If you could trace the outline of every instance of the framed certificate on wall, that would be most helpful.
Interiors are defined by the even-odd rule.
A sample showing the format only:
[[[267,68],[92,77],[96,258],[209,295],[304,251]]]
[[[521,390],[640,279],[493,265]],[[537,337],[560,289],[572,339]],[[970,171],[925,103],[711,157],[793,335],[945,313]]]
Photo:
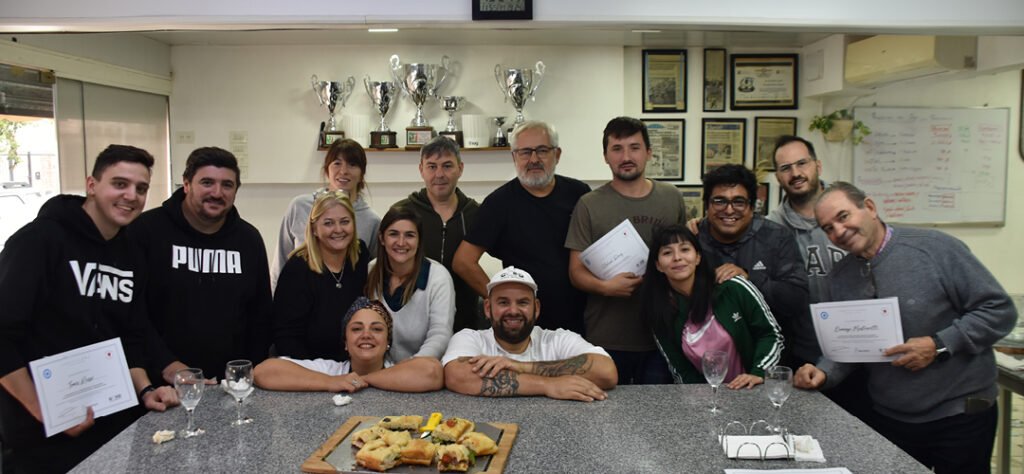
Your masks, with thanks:
[[[794,54],[732,54],[731,59],[732,78],[731,109],[738,110],[793,109],[798,109],[797,76],[798,56]]]

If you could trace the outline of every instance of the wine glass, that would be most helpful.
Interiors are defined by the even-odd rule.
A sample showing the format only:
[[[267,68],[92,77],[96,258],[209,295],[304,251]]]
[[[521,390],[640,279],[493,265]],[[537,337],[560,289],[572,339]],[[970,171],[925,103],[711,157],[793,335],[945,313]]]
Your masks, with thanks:
[[[174,378],[174,386],[177,392],[181,404],[185,407],[188,418],[187,428],[179,433],[182,438],[189,438],[203,434],[204,430],[197,428],[193,428],[193,413],[201,398],[205,387],[205,381],[202,369],[192,368],[188,368],[177,371]]]
[[[782,434],[783,430],[780,420],[780,414],[782,406],[789,397],[792,391],[792,369],[784,366],[777,366],[767,370],[765,376],[765,386],[768,397],[775,409],[774,423],[769,428],[771,431]]]
[[[713,350],[704,352],[702,356],[702,363],[703,373],[708,383],[713,388],[713,405],[711,412],[716,414],[722,411],[717,408],[717,392],[718,388],[725,378],[729,365],[729,354],[724,351],[718,351]]]
[[[247,417],[243,418],[242,413],[242,407],[244,399],[254,391],[253,378],[253,369],[252,362],[248,360],[233,360],[228,362],[226,366],[225,377],[227,389],[228,393],[232,395],[237,402],[237,419],[230,424],[237,426],[250,423],[254,420]]]

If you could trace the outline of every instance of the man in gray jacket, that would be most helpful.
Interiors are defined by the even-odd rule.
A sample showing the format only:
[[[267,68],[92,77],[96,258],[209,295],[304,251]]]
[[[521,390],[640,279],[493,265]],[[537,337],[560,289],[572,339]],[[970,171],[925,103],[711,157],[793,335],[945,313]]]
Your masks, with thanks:
[[[828,281],[832,300],[838,301],[898,297],[904,342],[887,349],[884,355],[897,356],[892,363],[859,364],[866,370],[869,394],[875,413],[869,423],[889,440],[938,473],[988,472],[996,425],[997,372],[991,345],[1009,333],[1016,323],[1016,310],[1003,288],[962,242],[944,233],[930,229],[892,227],[881,221],[873,201],[851,183],[835,182],[825,190],[815,206],[816,219],[831,241],[850,253],[835,265]],[[839,364],[825,358],[817,365],[803,365],[793,379],[799,388],[828,388],[841,381],[854,364]]]

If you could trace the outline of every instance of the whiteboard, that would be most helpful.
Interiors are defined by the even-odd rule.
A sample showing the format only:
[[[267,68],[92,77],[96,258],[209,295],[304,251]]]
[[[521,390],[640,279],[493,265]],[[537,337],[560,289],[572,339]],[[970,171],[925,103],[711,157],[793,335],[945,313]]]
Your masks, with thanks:
[[[1005,216],[1009,108],[914,108],[860,107],[855,109],[855,116],[873,131],[859,146],[854,147],[854,184],[866,192],[877,205],[882,218],[891,223],[922,224],[1004,224]]]

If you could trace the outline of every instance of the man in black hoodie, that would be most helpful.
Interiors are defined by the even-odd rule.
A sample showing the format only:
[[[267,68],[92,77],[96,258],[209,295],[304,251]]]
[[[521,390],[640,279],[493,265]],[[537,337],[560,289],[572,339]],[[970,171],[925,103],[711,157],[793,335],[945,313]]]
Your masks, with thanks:
[[[483,315],[478,315],[478,294],[452,269],[452,260],[468,229],[474,221],[479,204],[456,187],[464,169],[458,146],[452,139],[439,135],[422,148],[419,168],[425,187],[393,205],[409,208],[419,216],[423,224],[423,233],[420,237],[420,243],[424,248],[426,256],[443,264],[452,276],[456,295],[456,311],[453,332],[466,328],[479,329],[487,326]]]
[[[120,336],[140,404],[158,412],[179,403],[175,391],[168,387],[153,389],[145,372],[144,337],[147,329],[141,295],[144,285],[141,258],[127,241],[123,227],[139,216],[145,204],[154,159],[148,152],[131,146],[111,145],[98,156],[91,175],[86,180],[87,196],[59,195],[45,202],[36,219],[19,230],[7,242],[0,259],[0,360],[0,442],[3,446],[3,472],[63,472],[72,468],[134,420],[131,409],[96,419],[89,407],[84,422],[50,438],[44,437],[40,406],[27,365],[31,361]]]
[[[255,365],[267,357],[271,336],[271,297],[267,256],[263,241],[256,228],[242,219],[234,205],[235,194],[240,185],[240,173],[236,158],[228,151],[213,147],[195,149],[187,160],[183,176],[183,188],[177,190],[158,208],[145,212],[131,227],[132,238],[142,250],[153,285],[148,288],[145,300],[155,333],[150,333],[150,377],[172,384],[175,371],[188,367],[201,368],[208,380],[222,375],[227,362],[234,359],[249,359]]]

